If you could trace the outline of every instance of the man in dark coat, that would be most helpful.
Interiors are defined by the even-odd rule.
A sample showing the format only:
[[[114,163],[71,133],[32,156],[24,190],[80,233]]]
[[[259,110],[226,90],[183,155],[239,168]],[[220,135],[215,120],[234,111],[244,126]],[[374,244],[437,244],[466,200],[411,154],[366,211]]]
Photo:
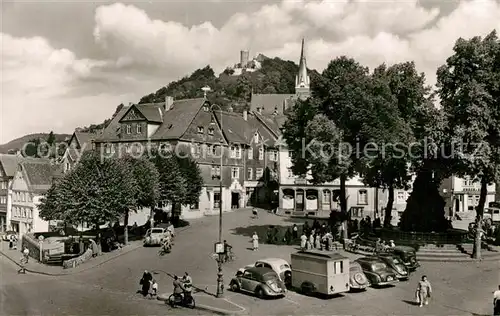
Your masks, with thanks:
[[[149,291],[152,279],[153,279],[152,275],[149,271],[145,270],[142,277],[140,281],[140,283],[142,286],[142,290],[141,292],[145,298],[149,293]]]

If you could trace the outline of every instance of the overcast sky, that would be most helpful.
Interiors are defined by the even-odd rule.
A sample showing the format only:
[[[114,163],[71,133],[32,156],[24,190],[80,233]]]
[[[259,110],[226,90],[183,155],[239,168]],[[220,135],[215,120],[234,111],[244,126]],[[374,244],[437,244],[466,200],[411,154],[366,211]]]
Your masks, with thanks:
[[[500,30],[500,0],[452,1],[381,0],[273,1],[204,0],[188,1],[160,0],[118,3],[103,1],[88,3],[81,1],[2,1],[1,60],[2,65],[0,118],[0,144],[28,133],[53,131],[63,133],[71,133],[75,127],[98,123],[111,116],[118,103],[138,102],[139,98],[209,63],[218,71],[239,61],[239,49],[249,49],[252,56],[258,53],[298,61],[300,41],[305,36],[308,66],[321,71],[331,59],[341,55],[352,56],[371,68],[383,62],[390,64],[414,59],[420,71],[426,72],[429,84],[435,83],[435,71],[451,53],[454,42],[459,37],[469,38],[476,35],[484,35],[495,29]]]

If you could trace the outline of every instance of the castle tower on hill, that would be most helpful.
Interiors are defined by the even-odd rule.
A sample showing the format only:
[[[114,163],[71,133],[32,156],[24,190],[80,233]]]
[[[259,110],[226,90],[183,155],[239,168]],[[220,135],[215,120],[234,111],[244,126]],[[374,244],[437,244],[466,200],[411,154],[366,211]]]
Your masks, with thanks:
[[[307,99],[310,95],[310,79],[307,73],[307,68],[305,52],[305,48],[304,39],[302,39],[301,52],[299,64],[299,71],[296,77],[295,86],[295,92],[298,98],[303,99]]]

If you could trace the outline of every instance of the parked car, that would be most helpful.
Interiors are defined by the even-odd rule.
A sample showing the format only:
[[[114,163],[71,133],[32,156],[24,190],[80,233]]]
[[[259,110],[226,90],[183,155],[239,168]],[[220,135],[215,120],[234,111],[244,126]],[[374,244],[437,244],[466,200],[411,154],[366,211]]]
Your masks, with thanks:
[[[284,297],[286,294],[286,286],[280,279],[277,273],[273,269],[264,267],[252,267],[242,271],[238,271],[235,277],[231,280],[230,285],[231,290],[237,292],[241,291],[255,294],[258,298],[273,297]]]
[[[365,290],[370,284],[367,277],[366,276],[362,269],[360,264],[357,262],[350,262],[349,268],[349,272],[350,276],[349,279],[350,289],[361,290]]]
[[[384,261],[393,271],[396,275],[399,281],[400,280],[408,280],[409,278],[409,272],[407,268],[402,261],[397,255],[388,253],[381,253],[376,256],[378,257]]]
[[[288,286],[291,284],[292,272],[290,264],[286,260],[279,258],[268,258],[264,259],[258,260],[255,264],[246,266],[244,269],[247,269],[253,267],[264,267],[269,268],[276,272],[280,279],[282,281]]]
[[[168,231],[164,228],[150,228],[152,229],[148,229],[146,233],[144,242],[144,246],[160,246],[163,240],[166,236]]]
[[[12,236],[17,237],[17,233],[14,231],[7,231],[3,233],[1,233],[2,235],[2,240],[5,241],[9,241],[11,237]]]
[[[411,271],[415,271],[420,265],[418,261],[416,256],[416,252],[415,248],[408,246],[396,246],[395,248],[391,249],[391,252],[399,257],[407,268]]]
[[[398,282],[397,276],[387,264],[381,259],[377,257],[363,257],[354,261],[359,263],[363,271],[372,285],[381,286],[390,285]]]

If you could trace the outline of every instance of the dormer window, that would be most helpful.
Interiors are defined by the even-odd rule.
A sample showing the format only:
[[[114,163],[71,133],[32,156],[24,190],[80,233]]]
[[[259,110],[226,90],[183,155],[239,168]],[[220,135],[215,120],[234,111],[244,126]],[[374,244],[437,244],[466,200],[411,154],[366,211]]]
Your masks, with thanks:
[[[199,125],[197,130],[199,134],[203,134],[204,132],[204,128],[200,126]]]
[[[203,105],[203,110],[206,112],[210,111],[209,110],[209,106],[206,104]]]
[[[210,135],[214,135],[214,128],[208,128],[208,134]]]
[[[254,135],[254,142],[256,145],[259,141],[259,135],[260,134],[256,133]]]
[[[142,125],[138,124],[136,127],[136,130],[137,134],[141,134],[142,132]]]
[[[131,126],[132,125],[128,124],[126,126],[126,132],[127,134],[131,134]]]
[[[211,123],[214,124],[215,122],[215,118],[212,114],[211,119]]]

